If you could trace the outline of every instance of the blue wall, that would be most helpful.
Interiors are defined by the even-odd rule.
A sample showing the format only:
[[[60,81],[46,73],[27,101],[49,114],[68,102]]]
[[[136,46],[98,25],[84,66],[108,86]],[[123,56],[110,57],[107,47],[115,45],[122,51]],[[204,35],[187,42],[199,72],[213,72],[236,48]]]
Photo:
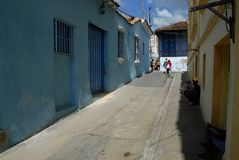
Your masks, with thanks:
[[[187,56],[187,32],[185,31],[174,31],[170,32],[166,32],[158,33],[158,35],[160,39],[160,46],[159,50],[161,58],[162,57],[174,57],[183,56]]]
[[[90,0],[55,0],[51,1],[47,0],[35,1],[30,0],[18,1],[8,0],[1,4],[0,9],[0,20],[2,23],[0,26],[0,51],[1,55],[0,64],[0,129],[6,130],[8,134],[8,141],[2,148],[6,148],[22,140],[45,127],[55,120],[56,114],[56,106],[67,105],[71,105],[76,107],[76,109],[80,109],[87,105],[92,99],[90,88],[88,70],[88,24],[92,23],[105,31],[105,72],[104,81],[105,91],[113,91],[128,82],[136,78],[137,74],[144,75],[149,69],[149,36],[143,28],[140,22],[132,25],[127,22],[114,11],[110,8],[106,8],[106,15],[99,14],[100,1]],[[74,54],[70,56],[54,54],[53,18],[59,18],[74,26]],[[119,64],[117,59],[118,39],[117,34],[119,26],[123,27],[126,31],[125,40],[125,60],[123,64]],[[141,63],[137,64],[134,63],[134,35],[140,36],[140,49]],[[143,56],[142,47],[143,42],[145,45],[145,53]]]

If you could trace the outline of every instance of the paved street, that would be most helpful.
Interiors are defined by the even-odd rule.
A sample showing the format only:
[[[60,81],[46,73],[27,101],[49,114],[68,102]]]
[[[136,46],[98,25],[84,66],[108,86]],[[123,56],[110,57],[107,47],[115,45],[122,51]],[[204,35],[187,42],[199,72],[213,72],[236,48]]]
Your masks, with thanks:
[[[180,73],[175,73],[171,76],[167,76],[159,72],[153,72],[130,83],[96,101],[84,109],[69,116],[61,120],[38,134],[1,154],[0,157],[1,160],[93,160],[134,160],[138,159],[151,160],[197,160],[197,153],[203,150],[199,144],[203,139],[204,135],[202,117],[198,106],[185,106],[186,100],[180,93],[179,89],[182,84],[183,75]]]

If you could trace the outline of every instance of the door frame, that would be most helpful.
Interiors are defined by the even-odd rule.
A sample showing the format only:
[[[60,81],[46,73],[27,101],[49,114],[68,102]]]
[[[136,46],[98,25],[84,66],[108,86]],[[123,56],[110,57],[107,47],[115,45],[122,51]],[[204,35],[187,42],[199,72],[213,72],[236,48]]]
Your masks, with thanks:
[[[101,40],[101,58],[100,56],[101,64],[101,83],[100,81],[101,85],[100,90],[95,92],[91,90],[91,80],[90,75],[91,77],[91,71],[90,67],[91,63],[90,54],[91,54],[90,49],[90,35],[89,35],[88,36],[89,40],[88,38],[88,50],[89,54],[88,61],[88,66],[89,70],[88,72],[89,74],[90,88],[91,93],[94,94],[101,93],[105,91],[105,82],[104,84],[105,78],[105,31],[99,27],[95,25],[92,23],[88,23],[88,35],[90,30],[90,27],[94,28],[102,33]]]
[[[226,122],[227,118],[226,117],[227,111],[228,91],[228,86],[229,78],[228,76],[224,77],[226,71],[230,64],[230,39],[229,35],[227,35],[218,42],[214,47],[214,67],[213,78],[214,76],[213,83],[213,87],[212,108],[212,113],[211,120],[212,124],[218,127],[222,128],[226,128]],[[225,48],[229,47],[229,53],[225,52]],[[222,104],[226,104],[226,106],[224,105]]]

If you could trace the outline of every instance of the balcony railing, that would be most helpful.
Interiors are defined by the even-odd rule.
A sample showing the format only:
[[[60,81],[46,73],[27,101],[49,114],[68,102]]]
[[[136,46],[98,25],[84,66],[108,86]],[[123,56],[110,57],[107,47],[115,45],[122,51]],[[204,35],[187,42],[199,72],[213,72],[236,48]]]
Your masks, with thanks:
[[[176,57],[187,56],[187,50],[172,50],[162,51],[161,49],[160,54],[160,56],[163,57]]]

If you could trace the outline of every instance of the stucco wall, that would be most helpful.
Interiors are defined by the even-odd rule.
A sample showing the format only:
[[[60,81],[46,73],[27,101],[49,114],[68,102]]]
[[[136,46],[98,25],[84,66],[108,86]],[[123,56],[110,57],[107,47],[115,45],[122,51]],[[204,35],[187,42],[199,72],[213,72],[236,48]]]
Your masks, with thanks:
[[[148,72],[149,66],[149,52],[148,54],[149,37],[139,22],[133,26],[129,24],[112,9],[106,7],[106,15],[99,14],[100,1],[91,0],[85,1],[71,0],[67,0],[50,1],[46,0],[38,1],[17,1],[9,0],[1,4],[0,9],[0,14],[5,16],[0,16],[0,21],[4,22],[0,27],[0,37],[1,41],[0,50],[2,57],[0,60],[0,98],[0,128],[6,130],[8,134],[8,141],[5,148],[20,141],[43,128],[55,120],[56,111],[54,106],[69,103],[80,109],[90,102],[92,97],[90,89],[88,70],[88,24],[92,23],[105,31],[105,48],[104,52],[105,72],[105,91],[112,91],[123,85],[136,77],[136,69],[142,74]],[[54,54],[53,19],[58,18],[74,26],[74,52],[72,56],[58,55]],[[125,55],[125,60],[123,64],[119,64],[117,60],[117,33],[119,24],[126,28]],[[140,46],[141,62],[137,67],[134,62],[134,36],[139,34],[140,40]],[[142,56],[142,43],[145,42],[145,54]],[[59,86],[61,94],[58,93]],[[61,100],[56,103],[56,99]]]
[[[230,109],[228,113],[227,135],[227,146],[226,155],[224,159],[229,160],[237,160],[239,156],[238,148],[239,146],[238,136],[239,132],[239,106],[239,101],[238,97],[239,93],[239,69],[238,71],[239,65],[239,55],[238,57],[239,49],[239,9],[237,8],[236,9],[236,19],[235,30],[236,28],[235,35],[235,43],[233,47],[231,47],[231,59],[232,67],[231,67],[233,75],[232,76],[232,94],[231,99],[232,97],[231,105]],[[237,1],[236,4],[238,7],[239,3]]]
[[[227,32],[225,26],[225,22],[217,17],[212,20],[214,21],[210,21],[214,15],[210,11],[206,10],[201,14],[200,14],[196,12],[198,16],[196,25],[198,25],[198,28],[196,37],[195,37],[191,42],[189,38],[189,42],[192,46],[191,50],[192,49],[197,49],[198,45],[200,45],[199,52],[198,51],[199,59],[199,78],[199,83],[202,84],[203,76],[203,55],[206,54],[206,73],[205,88],[201,87],[201,102],[200,102],[205,121],[211,122],[211,118],[213,86],[214,63],[214,47],[221,39],[227,35]],[[192,53],[194,52],[192,50],[189,54],[189,58],[188,67],[189,75],[192,79],[195,73],[195,55],[197,52]]]
[[[8,144],[17,142],[30,135],[52,121],[55,115],[53,86],[54,78],[54,60],[53,48],[52,19],[46,12],[40,13],[43,10],[49,11],[48,10],[44,3],[34,2],[7,1],[2,3],[0,9],[0,21],[4,22],[0,27],[0,37],[1,41],[0,50],[1,55],[0,64],[0,87],[1,85],[0,94],[0,128],[4,129],[7,131],[9,138]],[[25,6],[24,9],[21,7]]]
[[[212,19],[213,14],[209,11],[205,10],[203,15],[201,16],[200,23],[200,33],[198,37],[192,43],[193,46],[197,46],[198,42],[202,42],[202,45],[200,46],[199,59],[199,79],[201,84],[203,77],[202,78],[203,70],[203,55],[206,54],[206,85],[205,89],[201,88],[201,102],[202,112],[204,116],[205,120],[210,122],[211,118],[213,86],[214,75],[214,57],[215,53],[214,48],[217,43],[229,33],[226,30],[225,22],[222,20],[217,18]],[[238,133],[239,129],[238,124],[238,93],[238,74],[237,70],[238,60],[238,34],[238,30],[236,29],[236,43],[234,44],[231,39],[230,44],[230,71],[228,75],[228,81],[227,110],[227,120],[226,129],[227,133],[226,142],[226,150],[223,159],[227,160],[231,160],[238,159]],[[189,70],[192,70],[193,66],[193,59],[188,66]],[[236,14],[236,19],[238,18],[239,14],[238,10],[236,9],[237,13]],[[234,28],[238,28],[238,21],[236,20],[236,27]],[[230,16],[231,8],[228,11]],[[205,34],[205,31],[208,31],[208,34]],[[193,75],[193,71],[189,74]],[[212,0],[208,1],[212,3]],[[204,39],[200,38],[206,38]]]
[[[194,63],[195,60],[194,59],[190,61],[187,65],[187,69],[188,75],[191,81],[194,77],[194,69],[195,61]],[[190,57],[188,55],[187,59],[189,62]],[[193,52],[189,52],[191,56],[192,53]],[[193,53],[195,54],[197,53]],[[195,56],[197,55],[193,55]]]
[[[121,16],[115,15],[115,19],[117,20],[117,24],[116,28],[114,28],[112,32],[115,32],[114,35],[118,35],[117,34],[119,28],[123,28],[125,35],[125,52],[124,56],[125,60],[122,64],[119,64],[118,61],[117,56],[118,52],[117,47],[118,49],[117,42],[117,36],[113,36],[116,38],[113,41],[116,43],[110,46],[113,48],[109,49],[114,51],[114,52],[110,54],[111,58],[111,61],[109,61],[110,68],[110,74],[112,75],[109,75],[110,80],[110,84],[107,85],[109,85],[108,90],[113,90],[123,85],[127,82],[133,80],[137,75],[137,70],[139,75],[143,75],[149,71],[149,38],[150,38],[139,22],[133,25],[130,24],[125,22],[125,21]],[[139,41],[140,47],[139,45],[140,62],[139,64],[135,63],[134,60],[134,39],[135,35],[140,37]],[[144,43],[145,44],[144,51],[144,55],[143,53],[143,49],[142,44]]]
[[[164,57],[160,57],[160,71],[164,71],[163,72],[167,70],[163,67],[164,62],[166,58],[169,59],[170,59],[170,60],[172,64],[172,68],[170,69],[174,72],[182,72],[187,71],[187,57]]]
[[[210,122],[211,120],[212,104],[213,90],[213,83],[214,77],[213,79],[214,69],[214,47],[221,39],[227,35],[226,29],[225,28],[225,24],[223,21],[219,20],[218,20],[212,31],[209,33],[207,37],[203,43],[200,48],[200,54],[199,52],[200,58],[200,68],[199,66],[200,82],[202,79],[203,54],[206,54],[206,80],[205,89],[202,88],[201,91],[201,105],[203,114],[206,121]]]

